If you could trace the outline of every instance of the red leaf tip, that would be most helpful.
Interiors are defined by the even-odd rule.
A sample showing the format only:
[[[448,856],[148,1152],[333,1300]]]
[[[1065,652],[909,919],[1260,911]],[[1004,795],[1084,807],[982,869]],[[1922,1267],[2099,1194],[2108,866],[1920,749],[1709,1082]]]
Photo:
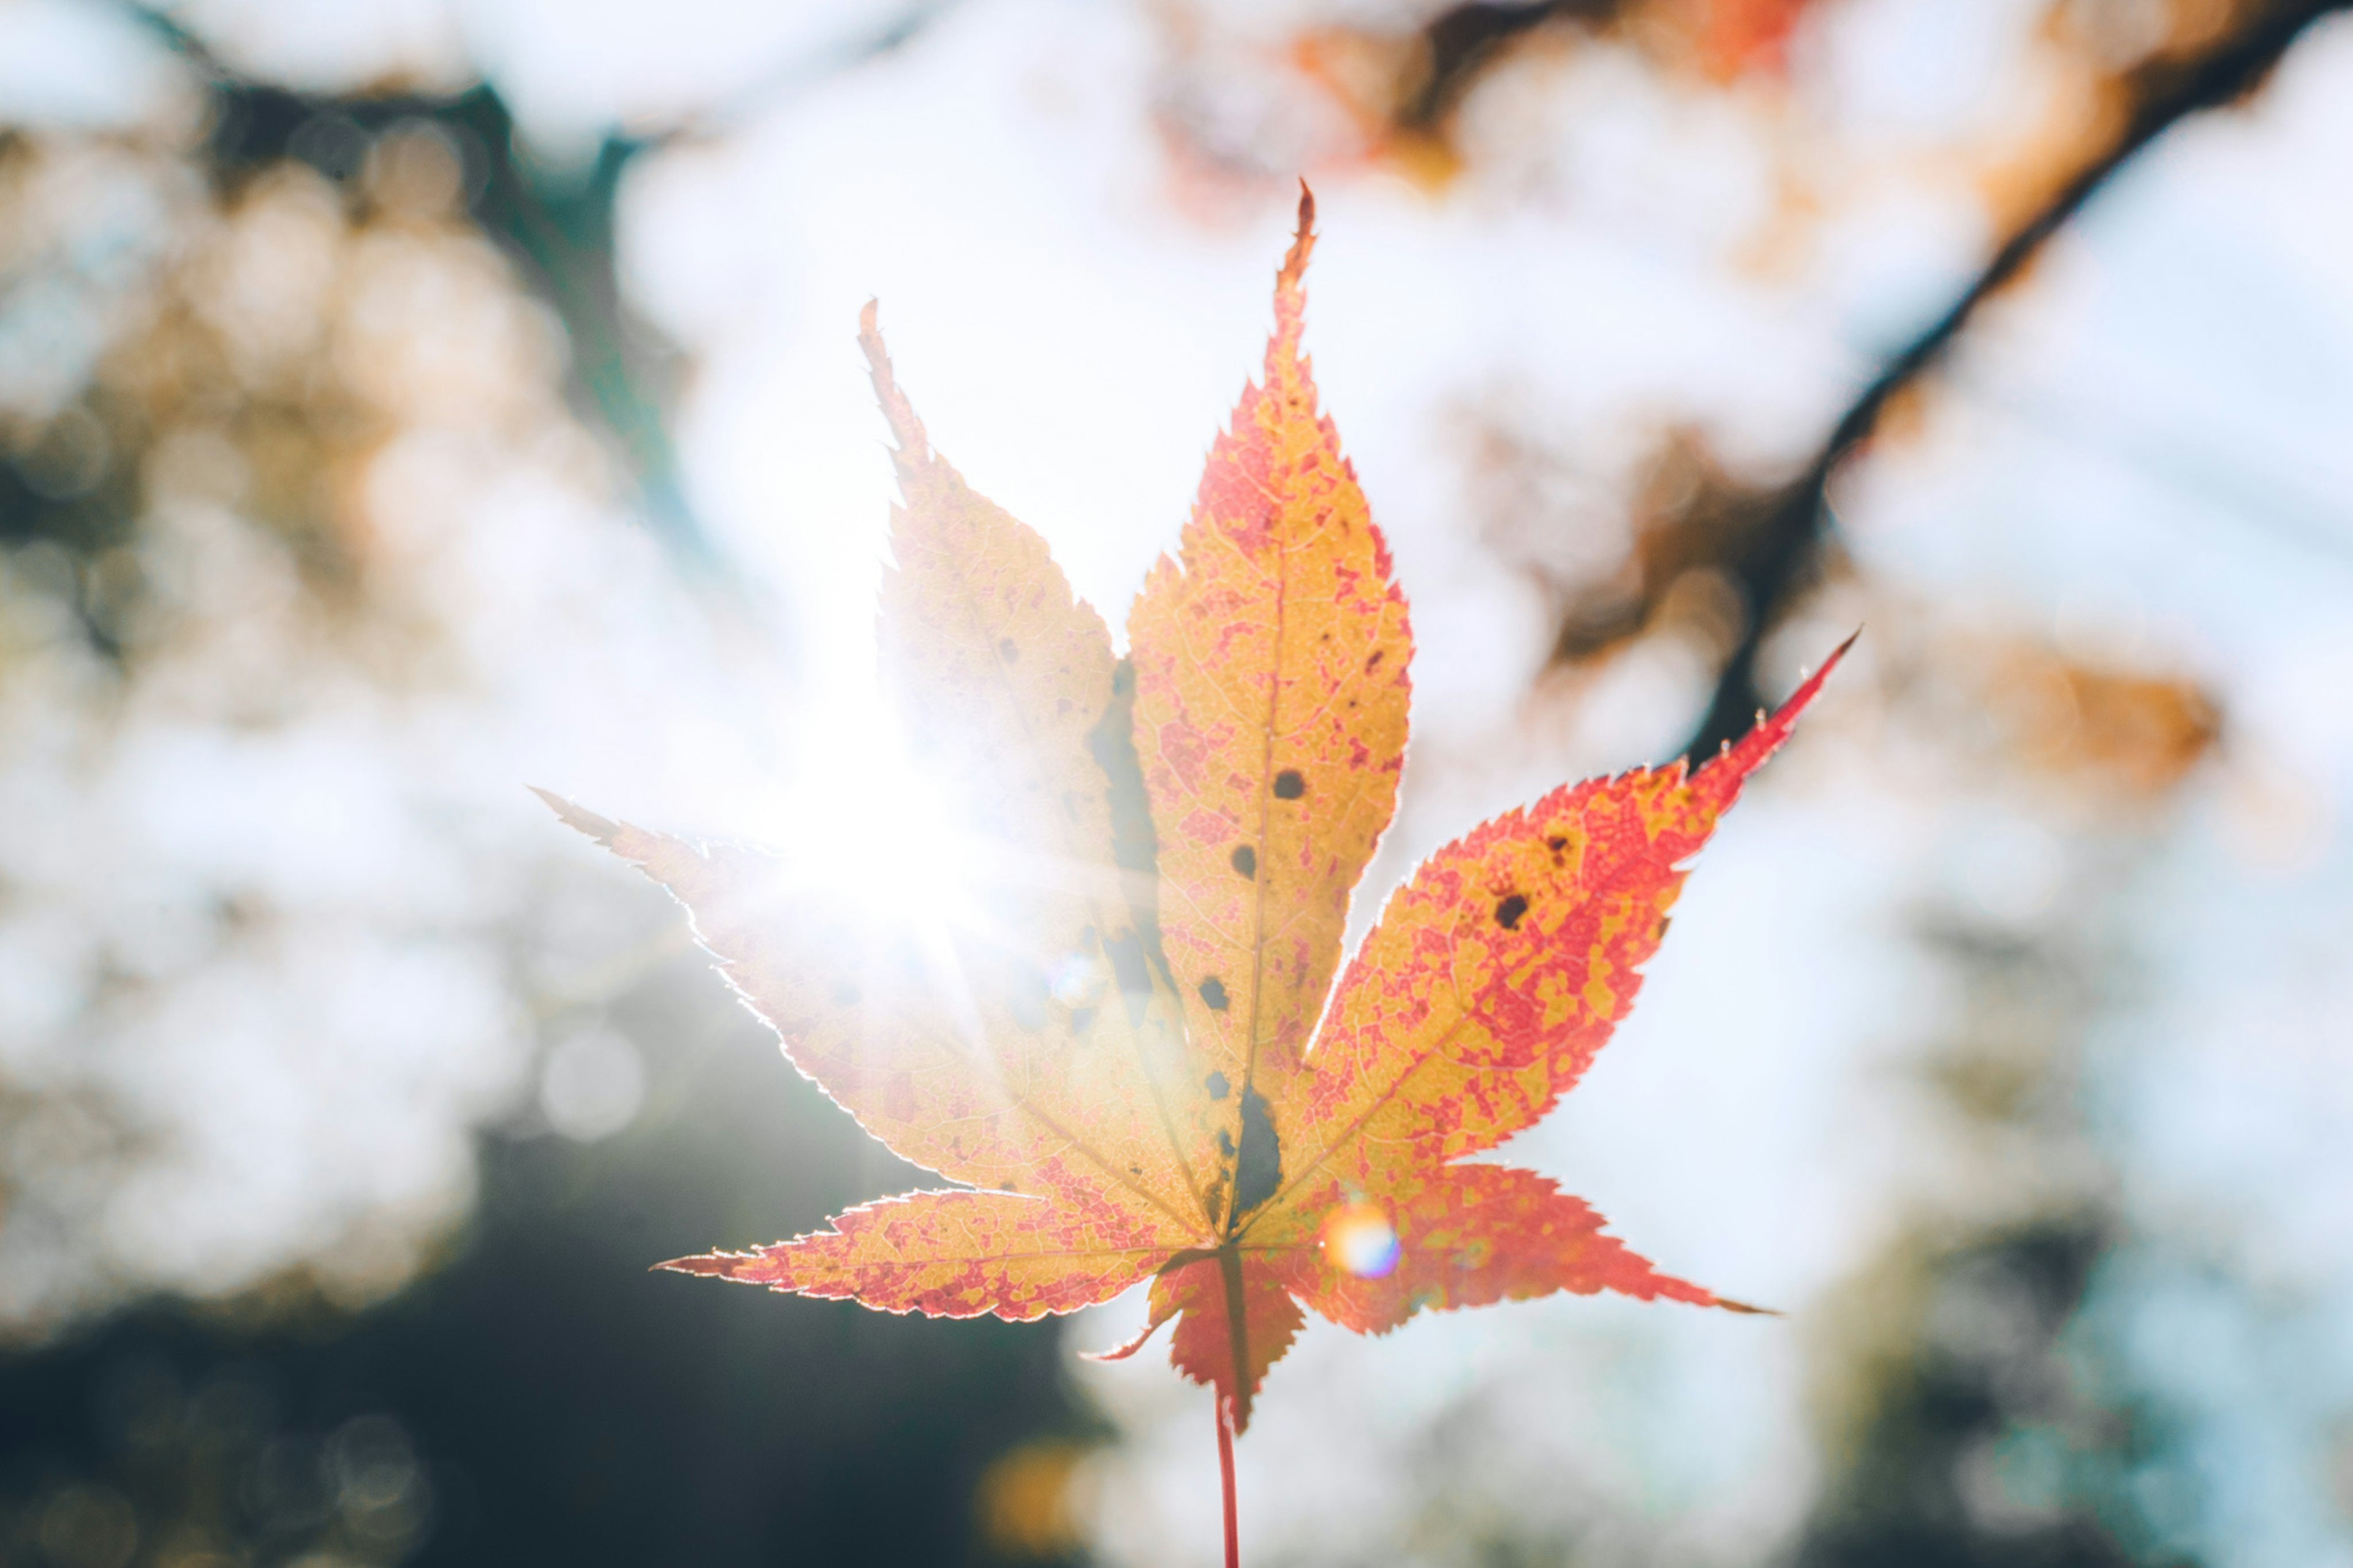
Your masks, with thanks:
[[[1298,316],[1303,304],[1302,292],[1303,275],[1316,238],[1314,229],[1316,205],[1312,192],[1303,178],[1294,234],[1277,279],[1278,317],[1282,325],[1295,333]]]
[[[1694,776],[1694,784],[1712,786],[1727,806],[1744,781],[1786,741],[1799,716],[1819,693],[1826,680],[1862,634],[1858,626],[1779,707],[1768,714],[1760,710],[1757,724],[1736,742],[1728,742]]]
[[[733,1277],[742,1264],[752,1259],[757,1255],[714,1253],[671,1259],[652,1265],[649,1271],[670,1271],[706,1277]]]

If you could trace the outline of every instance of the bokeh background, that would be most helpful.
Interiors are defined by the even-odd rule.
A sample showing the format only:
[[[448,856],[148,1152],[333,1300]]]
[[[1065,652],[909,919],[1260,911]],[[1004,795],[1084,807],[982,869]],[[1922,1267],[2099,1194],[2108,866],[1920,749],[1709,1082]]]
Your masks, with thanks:
[[[1211,1563],[1218,1546],[1209,1402],[1158,1363],[1080,1363],[1141,1321],[1131,1300],[1053,1326],[924,1322],[644,1272],[658,1258],[771,1240],[919,1180],[791,1072],[691,948],[674,906],[552,822],[526,783],[677,831],[763,838],[856,881],[894,837],[870,664],[889,466],[851,334],[871,295],[940,447],[1034,527],[1113,622],[1181,521],[1206,445],[1256,359],[1300,175],[1322,202],[1308,346],[1415,606],[1417,699],[1402,806],[1356,914],[1447,837],[1565,778],[1708,749],[1861,624],[1855,656],[1703,860],[1634,1017],[1571,1100],[1511,1152],[1588,1196],[1662,1266],[1788,1314],[1762,1320],[1581,1298],[1421,1321],[1378,1342],[1314,1326],[1274,1375],[1240,1458],[1246,1560],[1265,1564],[2353,1565],[2353,23],[2319,0],[195,0],[0,2],[0,1563],[34,1568],[388,1568],[394,1564]]]

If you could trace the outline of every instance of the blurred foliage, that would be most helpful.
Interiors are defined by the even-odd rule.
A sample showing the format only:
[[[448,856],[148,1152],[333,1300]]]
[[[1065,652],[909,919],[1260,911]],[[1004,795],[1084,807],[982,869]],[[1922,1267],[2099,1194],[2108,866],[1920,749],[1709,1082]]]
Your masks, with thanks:
[[[907,1180],[776,1058],[772,1043],[662,937],[584,1002],[548,988],[532,951],[583,922],[610,941],[616,886],[550,879],[536,893],[553,913],[495,932],[550,1044],[544,1112],[516,1109],[512,1068],[498,1068],[470,1223],[452,1235],[447,1212],[359,1217],[353,1233],[219,1300],[152,1303],[77,1323],[79,1312],[149,1288],[104,1258],[103,1203],[144,1161],[174,1155],[174,1131],[101,1087],[36,1079],[0,1092],[10,1156],[0,1180],[11,1236],[93,1251],[69,1300],[12,1300],[14,1332],[66,1336],[0,1361],[0,1561],[75,1568],[536,1561],[762,1562],[786,1538],[818,1561],[1027,1563],[1067,1556],[1066,1462],[981,1488],[999,1455],[1078,1455],[1095,1436],[1064,1383],[1054,1332],[905,1320],[734,1291],[685,1290],[644,1268],[718,1225],[733,1244],[781,1236]],[[715,586],[717,563],[683,500],[668,427],[680,365],[620,296],[614,254],[614,197],[639,140],[612,139],[580,170],[533,164],[496,93],[313,95],[234,77],[168,26],[206,86],[191,133],[0,134],[0,315],[36,347],[0,379],[0,524],[13,627],[26,626],[30,595],[65,605],[117,683],[112,699],[70,687],[91,727],[79,751],[101,759],[173,683],[258,731],[318,720],[306,687],[338,664],[381,690],[461,689],[474,675],[451,644],[454,579],[421,574],[386,459],[419,432],[458,429],[475,448],[529,454],[631,498],[688,582]],[[568,1038],[586,1029],[658,1042],[646,1109],[621,1136],[550,1128],[549,1115],[605,1116],[557,1081]],[[292,568],[286,626],[190,586],[227,574],[248,599],[269,576],[235,553],[249,534]],[[216,895],[207,942],[268,952],[281,912],[234,889]],[[37,642],[5,666],[18,742],[51,656]],[[228,670],[190,653],[226,636],[255,645]],[[39,890],[0,871],[0,910],[22,918]],[[116,983],[140,1003],[159,988],[132,974]]]
[[[525,1126],[488,1142],[480,1214],[439,1268],[396,1299],[346,1319],[296,1289],[280,1313],[153,1306],[115,1319],[44,1354],[0,1362],[0,1561],[63,1568],[215,1568],[224,1563],[745,1563],[781,1561],[936,1563],[1063,1561],[1072,1545],[1061,1495],[1074,1460],[1097,1436],[1068,1389],[1058,1334],[989,1321],[942,1324],[648,1273],[648,1263],[714,1229],[734,1244],[810,1227],[832,1208],[907,1185],[915,1174],[882,1154],[802,1079],[779,1070],[765,1029],[712,988],[702,965],[681,955],[597,1009],[616,1028],[666,1041],[646,1111],[626,1133],[587,1145]]]
[[[2010,287],[2050,237],[2135,155],[2180,120],[2253,92],[2291,45],[2318,18],[2345,8],[2343,0],[2207,0],[2170,5],[2084,3],[2054,5],[2045,26],[2050,68],[2061,84],[2041,122],[2015,128],[1990,147],[1968,150],[2001,239],[1968,288],[1860,391],[1811,460],[1796,473],[1740,480],[1718,464],[1693,432],[1671,432],[1634,497],[1640,542],[1626,568],[1558,599],[1557,658],[1571,665],[1604,655],[1650,628],[1688,575],[1699,572],[1736,633],[1711,658],[1721,671],[1714,704],[1686,749],[1696,759],[1743,731],[1765,700],[1755,660],[1769,633],[1819,586],[1836,552],[1827,491],[1841,467],[1873,440],[1886,413],[1911,398],[1981,305]],[[1302,37],[1297,63],[1346,113],[1358,159],[1388,166],[1429,187],[1443,186],[1461,170],[1461,112],[1482,81],[1523,57],[1595,33],[1620,35],[1651,56],[1719,88],[1748,73],[1778,71],[1807,0],[1472,0],[1439,11],[1412,29],[1328,28]]]
[[[643,1275],[646,1262],[700,1242],[759,1243],[904,1182],[688,963],[656,956],[586,1002],[554,995],[520,951],[548,934],[523,918],[490,936],[536,1006],[520,1061],[462,1103],[481,1122],[480,1191],[352,1235],[220,1301],[79,1318],[150,1287],[121,1268],[65,1306],[21,1310],[55,1344],[0,1360],[0,1561],[74,1568],[539,1561],[765,1563],[789,1536],[810,1562],[1072,1560],[1095,1424],[1066,1384],[1052,1332],[908,1321]],[[2092,851],[2018,921],[1935,910],[1915,933],[1961,999],[1918,1084],[1951,1135],[1949,1181],[1833,1302],[1815,1360],[1826,1483],[1796,1555],[1806,1565],[2184,1563],[2178,1516],[2197,1507],[2177,1415],[2126,1369],[2101,1368],[2083,1303],[2124,1238],[2113,1179],[2086,1145],[2079,1075],[2090,1022],[2130,980],[2130,956],[2084,943],[2094,912],[2128,897],[2148,843],[2231,734],[2219,693],[2177,669],[1951,616],[1857,576],[1824,499],[1842,467],[1935,409],[1940,356],[2110,174],[2181,119],[2253,91],[2323,0],[2065,1],[2045,22],[2064,112],[1973,155],[1999,243],[1952,307],[1894,353],[1796,472],[1746,471],[1688,425],[1651,432],[1630,459],[1604,462],[1500,404],[1471,409],[1454,432],[1489,546],[1543,594],[1559,668],[1591,676],[1634,649],[1671,645],[1722,676],[1694,751],[1746,722],[1791,626],[1868,624],[1881,740],[2084,835]],[[535,161],[497,91],[307,93],[237,76],[176,24],[150,18],[193,65],[203,104],[188,125],[84,136],[0,131],[0,535],[8,679],[51,679],[44,608],[63,606],[112,686],[77,666],[42,689],[90,723],[58,748],[98,751],[142,684],[251,731],[306,710],[289,690],[334,659],[385,690],[464,682],[449,626],[380,509],[378,458],[417,430],[459,427],[626,498],[687,582],[724,592],[725,569],[687,501],[669,423],[691,368],[631,308],[615,270],[615,200],[633,160],[694,128],[613,134],[575,167]],[[1187,46],[1179,5],[1161,102],[1179,206],[1220,183],[1287,186],[1300,166],[1385,168],[1434,191],[1458,176],[1482,93],[1597,37],[1639,52],[1692,93],[1769,91],[1804,19],[1794,0],[1477,0],[1302,31],[1284,59],[1322,98],[1274,133]],[[93,1194],[170,1134],[89,1081],[0,1083],[0,1203],[11,1223],[96,1247]],[[1429,1432],[1417,1550],[1432,1562],[1622,1561],[1609,1526],[1530,1522],[1493,1491],[1471,1410]],[[527,1104],[529,1063],[576,1023],[647,1043],[647,1110],[621,1134],[575,1142]],[[242,952],[305,917],[233,887],[207,893],[206,940]],[[206,597],[191,562],[273,583],[237,553],[251,537],[290,569],[290,605]],[[122,951],[93,957],[91,1018],[150,1003],[167,983]],[[609,886],[549,880],[531,895],[550,923],[632,906]],[[21,705],[11,736],[50,736],[52,711]],[[12,915],[42,895],[28,879],[0,886]]]
[[[488,367],[527,383],[558,364],[574,410],[609,442],[614,477],[634,482],[643,513],[684,567],[705,575],[714,563],[684,500],[665,419],[675,386],[676,355],[620,300],[613,254],[613,198],[636,142],[608,141],[584,172],[533,170],[516,152],[510,116],[487,87],[448,99],[316,99],[229,79],[215,85],[203,142],[173,160],[39,142],[18,132],[0,140],[0,208],[21,247],[47,233],[67,248],[21,256],[15,293],[63,287],[101,298],[82,384],[54,388],[0,424],[0,540],[56,544],[69,553],[74,600],[94,637],[113,650],[139,583],[134,558],[119,552],[175,485],[224,491],[280,539],[311,586],[348,610],[363,603],[367,528],[357,478],[416,403],[501,395],[447,380]],[[105,182],[172,206],[172,248],[137,266],[55,205]],[[477,338],[455,353],[410,342],[401,290],[499,292],[512,273],[544,305],[543,319],[484,301],[475,321],[447,323]],[[475,276],[448,281],[430,275],[451,266]]]
[[[2103,1170],[2082,1134],[2075,1078],[2080,1033],[2100,1006],[2099,977],[2114,971],[2114,957],[2089,951],[2063,916],[2017,930],[1947,909],[1925,919],[1921,934],[1962,984],[1950,1033],[1923,1068],[1924,1087],[1948,1119],[1957,1180],[1832,1305],[1819,1331],[1818,1393],[1831,1473],[1796,1561],[1822,1568],[2029,1563],[2091,1567],[2130,1563],[2131,1510],[2097,1510],[2093,1479],[2121,1476],[2157,1436],[2137,1410],[2084,1400],[2060,1349],[2060,1340],[2117,1226]],[[2095,897],[2093,885],[2064,889],[2071,908]]]

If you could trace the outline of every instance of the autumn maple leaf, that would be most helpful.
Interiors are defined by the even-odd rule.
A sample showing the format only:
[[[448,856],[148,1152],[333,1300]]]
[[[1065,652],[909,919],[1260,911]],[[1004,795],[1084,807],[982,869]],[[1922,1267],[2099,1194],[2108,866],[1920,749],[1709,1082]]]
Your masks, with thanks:
[[[613,823],[549,796],[561,816],[666,885],[691,912],[697,935],[798,1068],[901,1156],[960,1184],[854,1207],[817,1235],[663,1266],[897,1311],[1029,1320],[1103,1301],[1148,1279],[1153,1329],[1174,1318],[1173,1363],[1219,1391],[1222,1432],[1246,1426],[1255,1394],[1311,1310],[1360,1333],[1391,1330],[1419,1310],[1598,1289],[1746,1310],[1656,1269],[1607,1235],[1594,1211],[1534,1173],[1464,1161],[1538,1121],[1574,1083],[1631,1005],[1693,857],[1829,672],[1826,664],[1779,712],[1694,773],[1680,763],[1562,788],[1439,849],[1396,894],[1335,985],[1351,892],[1392,816],[1407,730],[1412,635],[1388,554],[1299,353],[1313,204],[1303,197],[1298,233],[1280,272],[1265,369],[1214,445],[1177,560],[1160,560],[1131,612],[1127,661],[1033,532],[972,490],[939,455],[895,383],[869,306],[861,338],[892,433],[901,493],[880,609],[884,670],[926,771],[951,789],[979,861],[969,909],[938,908],[920,887],[883,908],[797,880],[792,856],[691,842]]]

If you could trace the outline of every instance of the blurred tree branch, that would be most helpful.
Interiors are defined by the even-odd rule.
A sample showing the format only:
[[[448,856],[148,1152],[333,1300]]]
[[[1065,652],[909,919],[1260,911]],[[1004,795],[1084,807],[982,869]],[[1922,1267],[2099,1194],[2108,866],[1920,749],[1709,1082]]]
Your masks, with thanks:
[[[226,63],[199,37],[160,10],[132,2],[126,9],[201,77],[212,100],[212,127],[204,153],[216,184],[233,184],[259,166],[328,146],[338,140],[305,134],[306,127],[343,125],[342,142],[364,148],[366,136],[406,121],[425,120],[458,135],[473,162],[469,216],[517,262],[527,287],[556,313],[571,346],[568,395],[575,414],[607,439],[631,476],[645,518],[686,576],[707,584],[729,576],[722,556],[690,504],[670,426],[681,352],[630,308],[621,290],[617,264],[616,203],[628,168],[639,155],[677,143],[721,136],[788,90],[802,89],[897,49],[949,9],[955,0],[915,0],[873,33],[832,48],[790,56],[718,104],[646,132],[609,132],[583,172],[539,169],[516,145],[512,115],[494,88],[485,83],[449,97],[394,93],[306,94],[253,79]],[[349,167],[321,169],[340,182],[357,173],[355,153]]]
[[[2353,6],[2353,0],[2258,0],[2195,54],[2154,59],[2128,72],[2121,84],[2126,108],[2114,133],[2010,233],[1949,309],[1884,366],[1849,407],[1798,479],[1764,499],[1757,523],[1740,531],[1721,564],[1744,603],[1744,629],[1720,675],[1708,710],[1685,751],[1696,762],[1746,731],[1767,700],[1757,685],[1757,656],[1773,625],[1817,580],[1831,522],[1826,491],[1841,465],[1867,444],[1890,402],[1941,361],[1986,301],[2017,279],[2048,239],[2066,225],[2110,179],[2176,123],[2200,111],[2233,103],[2256,89],[2305,30],[2322,16]]]
[[[1482,72],[1515,38],[1555,22],[1606,23],[1624,9],[1628,0],[1472,0],[1441,12],[1420,28],[1418,37],[1419,67],[1411,90],[1395,112],[1399,129],[1430,134],[1437,132]]]

